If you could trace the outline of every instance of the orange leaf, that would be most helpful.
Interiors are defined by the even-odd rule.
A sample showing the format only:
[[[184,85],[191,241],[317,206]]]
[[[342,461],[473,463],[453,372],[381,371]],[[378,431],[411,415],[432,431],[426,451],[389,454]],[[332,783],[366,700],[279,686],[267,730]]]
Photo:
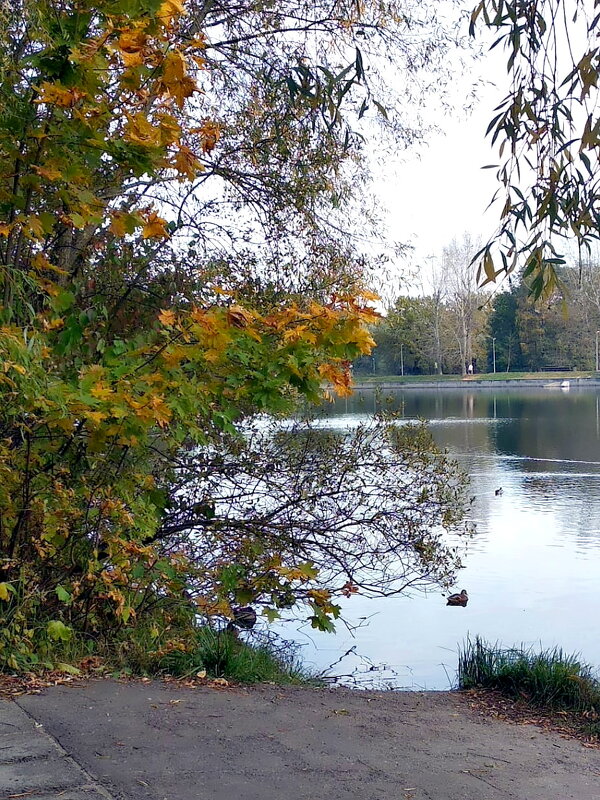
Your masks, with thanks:
[[[51,165],[47,165],[46,167],[41,167],[36,165],[32,165],[32,169],[40,176],[52,181],[56,180],[62,176],[62,172],[55,167]]]
[[[69,89],[58,83],[43,82],[40,87],[40,95],[36,102],[49,104],[64,108],[71,108],[77,104],[77,102],[86,96],[86,93],[74,87]]]
[[[203,152],[210,153],[215,147],[220,137],[221,130],[219,124],[210,120],[205,120],[200,127],[193,130],[192,132],[197,133],[200,137],[201,145]]]
[[[154,238],[168,238],[169,234],[166,228],[166,220],[158,216],[156,212],[151,212],[145,222],[142,232],[143,239]]]
[[[195,178],[198,172],[203,170],[203,166],[199,161],[196,155],[186,146],[181,146],[178,150],[173,159],[172,166],[174,166],[180,174],[191,180]]]
[[[160,82],[160,88],[174,98],[179,108],[182,108],[185,99],[200,91],[195,82],[187,73],[187,66],[185,58],[180,50],[174,49],[167,53],[163,63],[163,73]]]
[[[175,311],[165,309],[160,312],[158,316],[159,319],[162,324],[168,327],[172,327],[175,323],[176,319]]]

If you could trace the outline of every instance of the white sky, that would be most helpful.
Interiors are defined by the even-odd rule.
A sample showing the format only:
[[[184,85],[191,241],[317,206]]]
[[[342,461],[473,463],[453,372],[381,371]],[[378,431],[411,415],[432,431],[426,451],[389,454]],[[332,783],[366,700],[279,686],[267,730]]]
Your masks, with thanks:
[[[507,94],[506,56],[495,51],[474,62],[472,73],[457,79],[456,96],[458,105],[465,101],[472,84],[482,77],[487,83],[477,91],[479,98],[472,113],[462,112],[437,120],[442,132],[431,134],[417,152],[399,154],[397,158],[376,181],[376,194],[388,213],[388,224],[392,237],[415,248],[405,262],[410,267],[426,265],[429,257],[441,255],[443,247],[466,232],[481,236],[485,242],[498,226],[499,210],[497,206],[487,209],[498,186],[495,169],[481,169],[486,165],[498,163],[497,146],[493,151],[485,132],[497,106]]]

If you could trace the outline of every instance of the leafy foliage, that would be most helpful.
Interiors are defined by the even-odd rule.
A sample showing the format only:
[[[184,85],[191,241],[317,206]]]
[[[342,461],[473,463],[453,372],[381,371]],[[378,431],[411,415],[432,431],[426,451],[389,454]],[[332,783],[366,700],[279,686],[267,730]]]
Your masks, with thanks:
[[[471,33],[483,22],[494,34],[493,47],[503,47],[507,54],[507,70],[511,83],[508,95],[498,107],[488,129],[492,142],[499,144],[501,161],[497,175],[503,187],[501,221],[497,236],[478,253],[480,276],[488,282],[500,274],[523,269],[534,298],[551,296],[558,284],[557,267],[564,263],[563,254],[558,251],[559,240],[572,238],[582,247],[588,247],[597,239],[600,226],[600,210],[598,206],[598,137],[600,130],[597,95],[600,66],[596,41],[600,23],[597,0],[546,0],[520,3],[501,0],[481,0],[474,9],[471,18]]]
[[[373,341],[366,325],[377,320],[361,259],[338,226],[362,140],[350,127],[372,106],[386,120],[355,42],[360,30],[368,51],[409,27],[410,18],[380,4],[246,3],[184,3],[180,0],[59,0],[20,0],[2,7],[5,22],[0,35],[0,391],[3,412],[0,434],[0,663],[14,670],[34,664],[75,637],[126,639],[126,630],[151,643],[154,655],[192,647],[196,615],[231,617],[232,605],[248,593],[273,614],[285,593],[313,581],[303,595],[320,627],[328,627],[337,610],[318,563],[301,562],[285,537],[273,542],[255,523],[249,534],[236,515],[224,526],[213,485],[190,505],[188,500],[211,480],[227,481],[237,468],[229,462],[231,453],[244,450],[244,421],[258,413],[285,414],[301,399],[319,400],[324,382],[343,395],[350,391],[349,361],[370,351]],[[417,71],[434,56],[423,54],[407,37],[402,56]]]

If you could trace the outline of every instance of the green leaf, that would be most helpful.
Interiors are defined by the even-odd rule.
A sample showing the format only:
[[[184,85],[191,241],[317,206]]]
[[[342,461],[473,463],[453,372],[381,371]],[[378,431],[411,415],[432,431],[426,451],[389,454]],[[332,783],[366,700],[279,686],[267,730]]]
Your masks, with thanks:
[[[262,613],[267,619],[270,624],[281,617],[280,613],[275,609],[269,608],[265,608]]]
[[[53,310],[59,313],[63,312],[71,307],[75,301],[75,295],[70,291],[63,289],[52,299],[52,306]]]
[[[56,669],[60,671],[68,674],[78,676],[76,675],[81,675],[81,670],[74,666],[63,662],[58,662],[55,666]]]
[[[59,600],[64,603],[68,605],[72,602],[72,595],[62,586],[60,585],[56,587],[56,593]]]
[[[60,620],[50,620],[47,625],[47,633],[49,638],[54,641],[69,641],[71,638],[73,633],[72,629],[67,626]]]

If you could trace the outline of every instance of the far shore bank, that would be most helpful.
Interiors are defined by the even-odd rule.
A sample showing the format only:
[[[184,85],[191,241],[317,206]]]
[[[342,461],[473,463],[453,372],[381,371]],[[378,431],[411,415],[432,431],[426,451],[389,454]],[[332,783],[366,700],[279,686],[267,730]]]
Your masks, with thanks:
[[[576,373],[541,373],[534,377],[528,376],[518,376],[494,377],[486,374],[462,377],[458,376],[436,378],[435,376],[386,376],[370,378],[356,378],[353,383],[354,390],[391,390],[399,388],[406,389],[481,389],[515,387],[524,388],[565,388],[600,387],[600,375],[595,375]]]

